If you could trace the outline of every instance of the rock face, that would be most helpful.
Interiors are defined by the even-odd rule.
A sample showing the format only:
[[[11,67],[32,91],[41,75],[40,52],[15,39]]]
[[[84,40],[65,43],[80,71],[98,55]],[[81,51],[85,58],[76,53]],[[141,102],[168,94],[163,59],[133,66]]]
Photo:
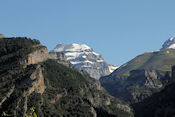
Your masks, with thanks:
[[[35,71],[35,72],[32,73],[30,78],[32,79],[30,80],[34,80],[36,81],[31,84],[33,85],[32,88],[31,87],[28,93],[29,95],[33,92],[35,91],[37,93],[43,94],[45,90],[44,78],[43,74],[42,70],[43,71],[40,65],[38,65]]]
[[[49,54],[51,59],[53,59],[61,61],[66,61],[67,59],[65,55],[63,53],[59,52],[50,52]]]
[[[113,70],[117,69],[117,67],[113,65],[108,65],[104,60],[101,55],[98,54],[93,51],[93,49],[88,46],[84,44],[78,44],[72,43],[74,44],[58,44],[55,48],[55,49],[50,52],[60,52],[64,53],[68,61],[77,69],[81,71],[82,70],[83,70],[89,74],[92,78],[98,79],[102,76],[104,76],[110,74]]]
[[[8,99],[13,92],[15,87],[16,86],[13,86],[6,95],[2,98],[0,102],[0,107],[4,102],[5,101],[7,100],[7,97]]]
[[[130,72],[130,76],[128,77],[119,77],[119,76],[114,78],[114,76],[110,76],[104,77],[101,78],[100,81],[102,85],[110,94],[123,100],[132,103],[139,102],[148,97],[152,94],[160,90],[166,86],[172,79],[169,77],[171,76],[170,72],[165,72],[167,73],[161,72],[163,73],[152,70],[134,70]]]
[[[114,71],[114,72],[107,76],[101,78],[100,81],[103,87],[112,95],[119,98],[129,102],[132,103],[138,102],[143,100],[143,99],[148,97],[154,93],[159,91],[163,88],[168,84],[172,82],[171,75],[171,68],[175,63],[175,49],[169,47],[173,47],[174,46],[170,46],[174,43],[174,38],[170,38],[164,45],[162,50],[154,52],[148,52],[140,55],[136,57],[130,61],[124,64]]]
[[[67,59],[64,53],[60,52],[49,52],[49,58],[52,59],[57,60],[57,62],[71,68],[74,67],[72,65]]]
[[[2,39],[6,37],[2,34],[0,34],[0,39]]]
[[[175,103],[175,96],[174,92],[175,88],[175,82],[171,82],[173,83],[167,85],[164,89],[159,92],[154,94],[148,98],[143,100],[143,101],[132,105],[135,112],[135,117],[166,117],[173,117],[175,114],[175,107],[174,109]],[[175,71],[174,67],[172,70],[172,79],[175,79],[174,75],[173,75]]]
[[[78,71],[60,64],[57,61],[49,59],[52,58],[59,59],[60,61],[64,60],[64,56],[60,54],[56,53],[48,54],[47,48],[41,45],[36,41],[30,39],[24,38],[11,38],[9,39],[2,39],[0,44],[5,46],[0,46],[0,65],[6,65],[8,62],[9,67],[4,68],[0,68],[0,115],[7,114],[8,116],[19,117],[23,117],[27,114],[34,114],[34,111],[39,117],[43,117],[54,116],[52,117],[61,116],[67,117],[70,116],[76,116],[83,117],[81,116],[93,117],[109,116],[115,117],[119,116],[126,117],[132,117],[133,115],[132,111],[129,105],[125,104],[106,93],[98,81],[78,72]],[[6,49],[7,50],[12,53],[6,53]]]
[[[24,62],[24,64],[28,65],[33,64],[38,64],[39,62],[43,62],[47,60],[49,58],[49,54],[47,48],[42,46],[43,45],[37,45],[37,46],[33,48],[36,48],[40,47],[40,48],[33,52],[29,54],[27,58]]]
[[[33,43],[33,46],[26,47],[27,51],[31,51],[32,52],[27,55],[21,55],[21,59],[15,59],[11,61],[8,62],[9,67],[7,67],[0,73],[2,85],[1,83],[0,86],[6,86],[3,88],[7,90],[7,92],[2,92],[2,90],[0,90],[1,93],[6,95],[2,96],[0,96],[0,113],[2,113],[2,108],[7,108],[9,107],[9,100],[12,100],[10,101],[11,103],[10,104],[15,105],[13,112],[9,115],[17,116],[18,111],[16,110],[21,109],[24,113],[20,115],[23,116],[30,109],[28,108],[29,104],[28,99],[34,92],[38,94],[43,94],[46,88],[44,82],[43,70],[39,64],[40,63],[46,61],[48,58],[48,53],[47,48],[39,44],[34,45]],[[16,45],[16,48],[20,48],[17,53],[13,55],[18,55],[18,52],[23,50],[22,48],[18,47],[20,45]],[[10,54],[10,52],[3,56],[5,56],[7,56],[6,60],[10,59],[8,58]],[[9,47],[8,43],[6,49],[10,48],[14,48],[13,47]],[[5,40],[4,38],[4,41],[13,41],[14,43],[14,40]],[[4,57],[0,55],[0,61]],[[20,103],[23,103],[23,107],[21,107]],[[15,101],[16,105],[12,102]],[[1,41],[0,39],[1,43],[3,43],[2,39]],[[27,42],[26,38],[25,41]],[[7,83],[10,82],[10,84]],[[15,64],[17,65],[12,65]],[[4,75],[7,74],[9,75]]]
[[[13,83],[12,86],[9,86],[7,95],[1,98],[0,106],[1,106],[0,112],[2,113],[2,108],[9,108],[10,104],[14,104],[16,100],[16,105],[13,109],[13,113],[9,114],[16,117],[18,112],[18,108],[19,110],[23,110],[23,114],[21,114],[21,116],[25,114],[29,109],[29,103],[30,103],[28,99],[33,93],[41,94],[41,96],[44,92],[46,87],[45,86],[44,81],[44,77],[42,71],[42,69],[40,65],[38,65],[35,67],[31,64],[24,68],[23,66],[22,69],[18,69],[14,71],[13,71],[18,77],[16,81],[14,81],[14,79],[11,80],[15,83]],[[20,103],[23,103],[23,107],[21,107]],[[9,105],[9,101],[12,100],[14,100],[10,103]],[[13,76],[13,74],[8,74],[11,75]],[[7,78],[6,80],[8,80]],[[20,71],[22,72],[19,72]],[[10,88],[11,87],[13,88]]]

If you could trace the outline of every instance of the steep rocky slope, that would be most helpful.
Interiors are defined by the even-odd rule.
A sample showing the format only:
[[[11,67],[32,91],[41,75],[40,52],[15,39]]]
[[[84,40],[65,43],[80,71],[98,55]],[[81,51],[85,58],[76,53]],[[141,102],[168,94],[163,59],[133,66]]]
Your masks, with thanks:
[[[68,116],[75,117],[73,116],[100,117],[107,116],[111,117],[120,116],[125,117],[133,116],[132,111],[128,105],[114,98],[106,93],[97,81],[86,76],[73,69],[60,64],[54,60],[49,60],[50,56],[48,52],[46,47],[40,45],[38,41],[25,38],[6,38],[4,39],[0,39],[0,99],[0,115],[7,115],[17,117],[21,117],[27,114],[36,114],[40,117],[53,116],[62,116],[66,117]]]
[[[112,95],[119,98],[129,102],[133,103],[141,101],[145,98],[149,97],[152,93],[160,91],[164,87],[171,82],[171,69],[172,65],[175,65],[175,49],[169,48],[165,49],[163,49],[159,51],[153,52],[145,53],[136,57],[130,61],[123,65],[119,67],[119,68],[109,75],[101,78],[100,81],[103,87]]]
[[[93,49],[88,46],[84,44],[78,44],[72,43],[74,44],[58,44],[51,52],[59,53],[60,52],[64,53],[68,61],[70,61],[71,65],[72,63],[74,67],[75,68],[81,71],[82,70],[83,70],[88,73],[93,78],[98,79],[102,76],[108,75],[116,69],[119,68],[116,66],[107,64],[104,60],[102,56],[101,55],[94,52]]]
[[[71,68],[73,68],[73,66],[67,59],[64,53],[60,52],[49,52],[49,59],[51,59],[55,60],[59,63]]]
[[[135,111],[135,117],[149,117],[174,117],[175,115],[175,92],[174,94],[175,86],[175,81],[174,83],[175,75],[175,66],[172,70],[174,75],[172,75],[173,82],[165,87],[162,91],[159,92],[154,94],[150,97],[146,99],[145,99],[141,102],[134,104],[133,103],[133,107]]]

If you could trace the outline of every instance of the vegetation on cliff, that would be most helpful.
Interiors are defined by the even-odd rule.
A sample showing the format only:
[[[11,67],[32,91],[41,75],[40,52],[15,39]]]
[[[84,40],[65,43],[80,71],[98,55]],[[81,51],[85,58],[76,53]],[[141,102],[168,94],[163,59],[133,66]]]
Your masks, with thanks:
[[[84,116],[88,117],[95,116],[99,117],[108,116],[120,116],[125,117],[132,116],[132,111],[129,106],[122,102],[113,98],[113,97],[108,95],[103,89],[98,82],[92,79],[87,76],[82,74],[75,70],[67,67],[58,63],[54,60],[48,60],[42,59],[38,62],[31,63],[26,64],[20,61],[26,60],[29,54],[42,48],[36,46],[40,43],[38,41],[25,38],[3,38],[0,42],[1,48],[0,61],[0,114],[6,113],[8,115],[17,117],[26,115],[30,110],[30,108],[35,107],[35,112],[39,117],[50,116],[66,117],[67,116]],[[32,59],[40,59],[37,55],[33,54]],[[37,51],[42,53],[42,51]]]
[[[133,107],[135,112],[135,117],[149,117],[147,116],[152,117],[173,117],[175,114],[175,93],[173,93],[175,89],[175,83],[171,83],[173,84],[168,85],[161,91],[152,95],[151,97],[145,99],[141,102],[134,104],[133,103]]]
[[[102,77],[100,81],[103,87],[112,95],[116,97],[131,103],[133,103],[141,101],[146,98],[150,96],[154,93],[159,91],[172,81],[171,78],[171,68],[175,63],[175,50],[173,49],[168,49],[164,50],[154,52],[146,53],[145,53],[136,57],[130,61],[123,65],[108,76]]]

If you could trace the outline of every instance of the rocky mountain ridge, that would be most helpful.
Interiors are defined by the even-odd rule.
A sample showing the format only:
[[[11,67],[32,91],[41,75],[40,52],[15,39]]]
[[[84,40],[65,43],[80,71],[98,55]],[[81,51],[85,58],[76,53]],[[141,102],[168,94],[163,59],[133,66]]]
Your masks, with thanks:
[[[45,46],[40,45],[38,41],[34,41],[26,38],[7,38],[5,39],[0,39],[0,62],[1,66],[8,64],[9,66],[4,69],[2,67],[0,70],[0,113],[2,116],[5,112],[9,116],[19,117],[20,116],[25,116],[29,113],[31,113],[31,109],[33,109],[32,114],[36,114],[40,117],[49,116],[85,116],[90,117],[107,116],[111,117],[120,116],[133,116],[131,108],[127,104],[120,101],[110,96],[104,91],[99,82],[86,76],[81,74],[77,71],[73,69],[60,64],[56,61],[51,59],[55,54],[51,58]]]
[[[132,105],[134,109],[135,113],[135,117],[166,117],[173,117],[175,114],[175,108],[174,110],[175,102],[175,94],[173,93],[175,89],[175,81],[174,83],[175,75],[175,67],[172,67],[172,73],[171,77],[173,81],[169,84],[163,89],[160,92],[156,93],[145,99],[143,101]]]
[[[74,43],[72,44],[59,44],[50,52],[60,52],[64,53],[68,61],[77,69],[81,71],[82,70],[86,71],[92,78],[98,79],[102,76],[108,75],[113,71],[119,67],[116,66],[107,64],[104,60],[102,56],[93,51],[93,49],[88,46],[84,44],[78,44]]]
[[[173,36],[171,37],[166,41],[164,43],[162,46],[163,47],[159,50],[171,49],[175,49],[175,37]]]
[[[109,75],[101,78],[100,81],[103,87],[112,95],[121,99],[129,102],[130,103],[134,103],[139,102],[153,94],[153,93],[158,92],[162,89],[168,84],[172,82],[171,75],[171,68],[175,63],[175,49],[171,48],[174,43],[174,41],[173,43],[174,38],[170,38],[169,40],[164,43],[167,43],[163,45],[164,49],[159,50],[161,51],[149,52],[145,53],[138,56],[121,66],[119,68]],[[171,44],[168,42],[171,41]]]

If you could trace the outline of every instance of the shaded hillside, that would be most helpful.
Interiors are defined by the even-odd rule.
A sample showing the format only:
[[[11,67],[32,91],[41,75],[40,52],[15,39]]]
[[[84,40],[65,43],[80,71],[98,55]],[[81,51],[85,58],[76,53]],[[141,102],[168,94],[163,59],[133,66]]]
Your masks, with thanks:
[[[133,107],[135,111],[135,117],[174,117],[175,115],[175,92],[174,94],[175,87],[175,83],[173,83],[169,85],[165,87],[166,88],[161,91],[161,92],[154,94],[150,97],[146,99],[139,103],[133,105]]]
[[[161,51],[146,53],[140,55],[123,65],[108,76],[102,77],[100,81],[103,87],[112,95],[126,101],[133,103],[140,101],[147,97],[148,97],[153,93],[161,90],[165,86],[169,83],[171,82],[171,68],[175,63],[175,50],[173,49],[167,49]]]
[[[106,93],[105,94],[99,83],[94,80],[89,78],[90,77],[83,76],[77,71],[70,69],[67,68],[62,65],[58,64],[55,61],[49,60],[43,64],[45,76],[45,80],[47,89],[45,91],[43,95],[46,100],[50,100],[50,105],[48,101],[45,105],[49,108],[44,108],[44,110],[49,112],[50,108],[55,108],[55,105],[57,108],[55,114],[56,116],[58,111],[60,115],[69,116],[78,116],[76,115],[82,116],[86,115],[87,116],[94,116],[96,115],[100,117],[103,116],[103,113],[109,116],[114,116],[118,115],[125,116],[130,116],[125,112],[120,110],[120,105],[122,110],[129,111],[127,106],[123,104],[119,101],[110,96]]]
[[[171,71],[171,68],[174,63],[175,65],[175,50],[173,49],[165,49],[167,50],[158,51],[154,52],[146,53],[143,54],[138,56],[130,61],[123,65],[112,73],[114,75],[124,75],[129,76],[129,72],[133,70],[142,69],[148,69],[160,71]]]
[[[9,67],[13,67],[13,66],[15,67],[20,64],[20,62],[27,58],[28,54],[31,53],[37,49],[38,48],[43,46],[34,47],[36,46],[34,45],[39,45],[40,43],[40,42],[36,40],[26,39],[28,38],[24,38],[18,37],[20,38],[6,38],[0,39],[0,71],[2,71],[6,69],[9,69]]]
[[[69,116],[74,117],[81,116],[92,117],[92,116],[96,117],[111,116],[111,117],[120,116],[125,117],[132,116],[131,110],[129,106],[107,94],[100,85],[100,83],[84,75],[73,69],[60,64],[54,60],[47,60],[50,58],[46,47],[40,45],[38,41],[25,38],[13,38],[7,39],[0,40],[0,44],[5,46],[1,47],[0,66],[4,66],[0,70],[0,115],[6,114],[17,117],[23,116],[31,111],[32,108],[39,117],[49,117],[47,116],[61,117],[61,116],[65,117]]]
[[[144,99],[142,102],[136,103],[132,105],[135,112],[135,117],[167,117],[174,117],[175,115],[175,92],[174,94],[175,86],[175,65],[172,69],[172,76],[173,82],[165,87],[164,89],[159,92],[154,94],[148,98]]]

